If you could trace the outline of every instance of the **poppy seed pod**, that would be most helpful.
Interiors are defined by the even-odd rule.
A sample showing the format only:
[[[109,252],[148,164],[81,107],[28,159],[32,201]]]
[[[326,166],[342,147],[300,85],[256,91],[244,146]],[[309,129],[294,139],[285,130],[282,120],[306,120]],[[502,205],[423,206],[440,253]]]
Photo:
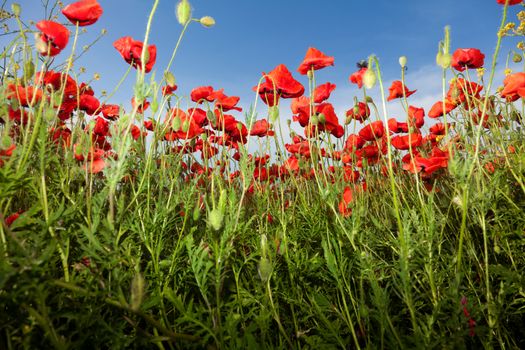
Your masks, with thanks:
[[[188,0],[182,0],[177,4],[176,11],[176,16],[179,23],[184,26],[185,25],[191,20],[191,6]]]
[[[405,68],[407,64],[407,58],[406,56],[403,56],[399,57],[399,63],[402,68]]]

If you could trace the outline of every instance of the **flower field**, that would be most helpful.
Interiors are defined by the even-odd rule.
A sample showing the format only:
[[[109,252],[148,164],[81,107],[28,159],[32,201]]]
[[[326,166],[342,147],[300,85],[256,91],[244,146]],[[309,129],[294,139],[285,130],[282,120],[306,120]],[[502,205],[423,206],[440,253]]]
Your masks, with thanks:
[[[0,349],[98,348],[219,349],[406,349],[525,349],[525,69],[520,70],[525,54],[525,7],[521,0],[496,0],[502,16],[493,53],[466,47],[451,47],[451,30],[446,27],[434,62],[442,73],[442,94],[429,109],[412,103],[419,87],[406,80],[407,57],[399,57],[399,78],[386,85],[379,59],[372,54],[348,74],[348,84],[359,88],[359,96],[349,96],[346,114],[337,113],[330,98],[337,85],[322,79],[337,58],[314,47],[305,48],[304,57],[295,68],[282,64],[268,68],[253,85],[254,104],[250,106],[218,86],[194,86],[189,96],[179,95],[172,64],[187,31],[198,24],[213,30],[214,17],[194,17],[200,11],[186,0],[180,0],[175,7],[179,37],[166,68],[158,64],[157,46],[149,37],[160,0],[152,0],[144,37],[113,37],[113,52],[127,69],[124,77],[136,76],[128,102],[113,98],[122,85],[109,86],[103,94],[79,78],[75,60],[82,55],[97,55],[79,45],[79,36],[104,15],[104,7],[96,0],[46,2],[41,20],[31,23],[24,20],[24,5],[3,1],[0,16],[8,43],[1,48],[0,123]],[[387,105],[400,105],[405,115],[389,115]],[[516,45],[512,55],[502,51],[505,41]]]

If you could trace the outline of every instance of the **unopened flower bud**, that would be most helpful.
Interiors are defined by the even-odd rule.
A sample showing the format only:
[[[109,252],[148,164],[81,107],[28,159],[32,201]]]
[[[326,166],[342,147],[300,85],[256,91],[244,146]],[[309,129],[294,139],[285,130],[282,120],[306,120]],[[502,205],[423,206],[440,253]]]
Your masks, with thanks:
[[[312,115],[314,116],[311,116],[310,120],[310,124],[314,125],[318,125],[318,123],[319,121],[317,116],[316,115]]]
[[[263,283],[267,282],[271,276],[273,269],[272,265],[268,258],[262,256],[260,262],[259,260],[258,269],[258,273],[260,278]]]
[[[514,53],[513,57],[512,59],[514,63],[520,63],[522,60],[522,56],[517,53]]]
[[[172,125],[172,130],[176,131],[180,129],[181,124],[181,120],[180,117],[177,116],[173,118]]]
[[[188,0],[182,0],[177,4],[176,11],[176,16],[179,23],[184,26],[185,25],[191,20],[191,6]]]
[[[223,214],[218,208],[215,208],[210,211],[208,215],[208,222],[212,228],[216,231],[220,230],[222,227],[224,215]]]
[[[171,86],[175,85],[176,83],[174,75],[171,72],[167,71],[164,73],[164,77],[168,85]]]
[[[187,133],[189,130],[190,126],[190,122],[189,120],[185,120],[182,124],[182,129],[180,130],[184,133]]]
[[[376,82],[376,75],[372,68],[370,66],[363,75],[363,82],[364,86],[368,89],[370,89],[374,87]]]
[[[324,114],[322,113],[321,112],[318,116],[318,120],[320,124],[325,124],[326,122],[326,118]]]
[[[436,64],[444,69],[446,69],[450,67],[451,61],[452,58],[450,54],[441,52],[438,52],[437,56],[436,57]]]
[[[279,107],[277,106],[273,106],[269,108],[270,120],[271,123],[275,123],[278,120],[279,116]]]
[[[199,20],[202,25],[207,28],[209,28],[215,25],[215,21],[213,17],[209,16],[204,16]]]
[[[20,17],[21,11],[21,6],[17,3],[13,3],[11,6],[11,10],[14,16],[16,17]]]

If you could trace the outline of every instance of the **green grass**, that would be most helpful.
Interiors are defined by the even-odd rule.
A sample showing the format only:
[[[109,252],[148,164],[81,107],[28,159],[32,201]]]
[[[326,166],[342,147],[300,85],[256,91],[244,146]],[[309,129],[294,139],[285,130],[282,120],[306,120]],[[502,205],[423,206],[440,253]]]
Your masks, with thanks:
[[[392,163],[384,155],[378,164],[361,168],[368,190],[353,189],[352,214],[344,218],[337,209],[345,183],[339,174],[332,184],[323,169],[339,162],[314,154],[322,164],[311,178],[289,175],[263,182],[253,179],[254,164],[246,156],[273,149],[285,152],[280,137],[264,139],[259,152],[239,143],[241,160],[233,163],[226,146],[210,161],[211,173],[194,176],[180,164],[204,163],[197,156],[169,151],[177,143],[162,141],[161,125],[148,139],[133,140],[129,132],[132,123],[141,124],[145,117],[133,110],[112,123],[112,147],[118,157],[107,157],[104,172],[90,173],[74,156],[73,144],[84,142],[89,149],[92,130],[82,127],[92,118],[80,112],[68,123],[72,133],[69,146],[54,144],[48,129],[58,126],[55,108],[46,100],[27,108],[34,116],[13,135],[14,123],[5,116],[16,103],[8,95],[8,83],[22,82],[21,71],[14,73],[14,63],[21,67],[32,58],[37,66],[49,62],[37,59],[31,46],[19,36],[12,39],[25,50],[2,52],[12,69],[4,69],[0,94],[2,151],[13,142],[17,147],[11,156],[4,156],[0,172],[0,348],[82,348],[241,349],[408,348],[435,349],[525,348],[525,146],[522,125],[514,120],[517,105],[497,98],[503,125],[480,128],[468,121],[468,112],[462,107],[450,114],[458,126],[438,144],[444,149],[453,136],[460,137],[447,167],[432,175],[433,191],[425,188],[422,176],[404,171],[400,152],[392,150]],[[140,70],[135,91],[154,100],[152,83],[146,83]],[[164,115],[167,102],[164,98],[146,114],[157,119]],[[310,159],[301,159],[303,174],[314,168]],[[4,219],[19,210],[23,213],[9,226]],[[227,174],[238,169],[242,175],[230,181]],[[282,164],[283,154],[270,158],[270,163]],[[224,175],[214,163],[218,160],[228,167]],[[484,167],[489,161],[496,165],[493,174]],[[320,137],[314,142],[329,147]],[[392,173],[381,174],[391,166]]]

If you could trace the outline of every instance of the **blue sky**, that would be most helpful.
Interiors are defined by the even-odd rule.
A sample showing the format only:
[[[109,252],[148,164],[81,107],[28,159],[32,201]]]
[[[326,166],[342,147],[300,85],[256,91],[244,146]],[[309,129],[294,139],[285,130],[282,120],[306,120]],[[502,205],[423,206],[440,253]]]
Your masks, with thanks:
[[[197,23],[192,23],[183,41],[171,70],[176,78],[180,95],[188,95],[192,88],[202,85],[211,85],[215,88],[225,88],[225,94],[241,96],[241,104],[246,110],[255,98],[251,89],[257,82],[263,71],[268,72],[280,63],[285,63],[293,73],[301,62],[308,47],[313,46],[327,54],[335,57],[335,66],[317,72],[318,83],[329,81],[339,86],[334,94],[339,109],[348,108],[352,105],[353,96],[360,93],[348,81],[349,74],[356,70],[355,63],[373,53],[379,57],[386,82],[398,79],[400,72],[398,57],[403,54],[408,57],[407,87],[425,92],[425,96],[413,95],[428,104],[433,96],[440,93],[439,81],[435,82],[429,78],[439,73],[435,66],[435,58],[438,42],[442,37],[445,24],[452,27],[452,49],[476,47],[486,54],[486,66],[490,64],[492,52],[496,43],[496,33],[501,17],[502,7],[493,0],[442,0],[438,1],[416,0],[348,0],[344,1],[284,0],[191,0],[194,18],[210,14],[218,23],[212,28],[205,28]],[[79,46],[87,44],[104,28],[108,31],[107,35],[90,50],[75,67],[85,66],[88,70],[82,80],[89,80],[94,73],[100,73],[101,80],[92,84],[98,94],[102,89],[111,90],[129,67],[112,46],[113,41],[127,34],[142,41],[152,0],[98,0],[105,10],[99,22],[87,28],[87,33],[79,39]],[[150,42],[157,45],[158,56],[155,68],[159,78],[165,68],[182,27],[177,23],[175,15],[176,0],[161,0],[153,24]],[[44,16],[39,0],[18,0],[23,9],[23,17],[38,20]],[[130,75],[112,102],[128,104],[133,92],[134,77]],[[518,40],[510,38],[506,42],[501,58],[502,65],[504,57]],[[509,17],[513,19],[521,6],[513,6]],[[306,85],[306,78],[294,73],[297,79]],[[57,60],[65,59],[69,46]],[[0,37],[0,45],[4,45],[7,37]]]

